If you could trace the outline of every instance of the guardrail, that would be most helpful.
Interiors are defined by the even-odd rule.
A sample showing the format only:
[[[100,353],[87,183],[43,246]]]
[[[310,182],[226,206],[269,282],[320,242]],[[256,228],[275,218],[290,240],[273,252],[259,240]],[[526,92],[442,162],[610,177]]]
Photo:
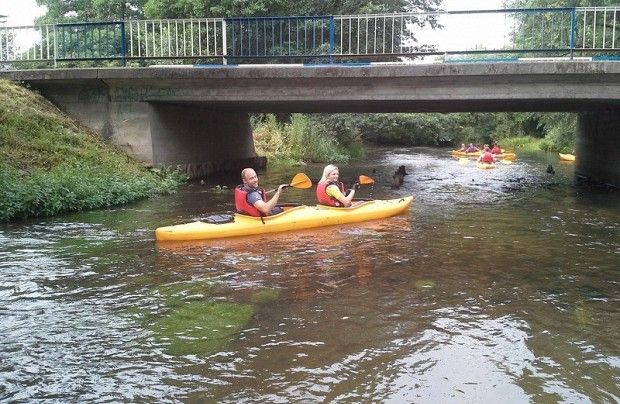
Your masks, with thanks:
[[[173,20],[135,20],[53,24],[36,26],[0,27],[0,67],[8,68],[12,65],[30,67],[69,66],[88,61],[92,64],[115,63],[137,65],[164,63],[286,63],[299,62],[332,63],[336,61],[409,61],[429,57],[443,61],[465,56],[475,58],[481,56],[521,57],[535,55],[544,57],[599,55],[610,58],[620,58],[620,7],[584,7],[580,8],[549,8],[377,14],[368,15],[312,16],[179,19]]]

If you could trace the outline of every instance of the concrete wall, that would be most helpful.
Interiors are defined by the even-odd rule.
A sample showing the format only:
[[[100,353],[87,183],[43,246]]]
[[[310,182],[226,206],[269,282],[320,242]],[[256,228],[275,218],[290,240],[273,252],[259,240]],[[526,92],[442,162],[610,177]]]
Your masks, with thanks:
[[[248,113],[213,111],[198,105],[182,105],[159,103],[150,103],[149,108],[150,124],[153,148],[153,164],[180,166],[192,177],[202,177],[220,171],[239,171],[247,165],[262,169],[267,161],[256,157]]]
[[[610,109],[579,114],[578,120],[576,160],[575,172],[578,177],[591,182],[606,184],[620,187],[620,164],[618,164],[618,156],[620,156],[620,109]]]

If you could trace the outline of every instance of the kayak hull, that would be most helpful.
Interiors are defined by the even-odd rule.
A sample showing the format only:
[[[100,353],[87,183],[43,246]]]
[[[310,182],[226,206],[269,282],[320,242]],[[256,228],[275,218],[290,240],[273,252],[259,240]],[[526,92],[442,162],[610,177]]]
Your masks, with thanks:
[[[161,241],[180,241],[214,239],[280,232],[344,224],[384,218],[400,214],[410,207],[413,197],[409,196],[404,198],[387,200],[376,200],[360,202],[349,208],[339,208],[324,206],[311,206],[303,205],[285,208],[284,212],[276,215],[260,218],[235,213],[233,222],[220,224],[207,223],[198,221],[190,223],[157,228],[155,232],[156,240]]]
[[[464,153],[466,152],[456,151],[452,151],[451,154],[456,157],[465,157],[476,158],[480,156],[482,152]],[[513,152],[504,152],[502,153],[493,155],[498,159],[511,160],[515,160],[517,155]]]
[[[495,168],[495,164],[493,163],[489,163],[477,162],[476,164],[477,168],[482,169],[493,169]]]
[[[569,154],[565,154],[559,153],[559,156],[560,160],[565,161],[575,161],[575,155]]]

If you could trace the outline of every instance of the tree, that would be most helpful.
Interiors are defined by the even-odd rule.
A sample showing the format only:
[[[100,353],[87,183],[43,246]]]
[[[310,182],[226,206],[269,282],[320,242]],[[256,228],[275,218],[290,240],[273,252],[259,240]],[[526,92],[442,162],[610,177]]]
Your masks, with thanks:
[[[397,12],[416,11],[432,11],[438,8],[443,0],[387,0],[379,3],[371,0],[311,0],[303,2],[294,2],[283,0],[153,0],[147,0],[144,7],[146,15],[150,18],[183,18],[194,17],[275,16],[298,15],[320,15]]]
[[[47,13],[37,19],[37,23],[52,23],[98,21],[103,21],[127,19],[139,19],[145,17],[143,12],[145,0],[37,0],[38,5],[47,7]]]

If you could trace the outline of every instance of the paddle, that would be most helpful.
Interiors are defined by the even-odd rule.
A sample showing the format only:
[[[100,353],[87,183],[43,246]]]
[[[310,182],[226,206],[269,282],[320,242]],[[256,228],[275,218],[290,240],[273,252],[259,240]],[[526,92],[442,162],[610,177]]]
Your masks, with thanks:
[[[312,183],[310,179],[306,174],[302,173],[297,173],[292,179],[290,183],[285,186],[286,187],[292,186],[293,187],[301,189],[306,189],[311,187]],[[278,189],[277,188],[266,191],[266,193],[270,193],[274,192]]]
[[[368,176],[362,175],[360,175],[358,179],[358,183],[361,185],[369,185],[374,183],[375,182],[374,179]]]
[[[465,157],[461,157],[463,158],[459,158],[458,163],[462,165],[467,165],[469,160],[469,158]]]

